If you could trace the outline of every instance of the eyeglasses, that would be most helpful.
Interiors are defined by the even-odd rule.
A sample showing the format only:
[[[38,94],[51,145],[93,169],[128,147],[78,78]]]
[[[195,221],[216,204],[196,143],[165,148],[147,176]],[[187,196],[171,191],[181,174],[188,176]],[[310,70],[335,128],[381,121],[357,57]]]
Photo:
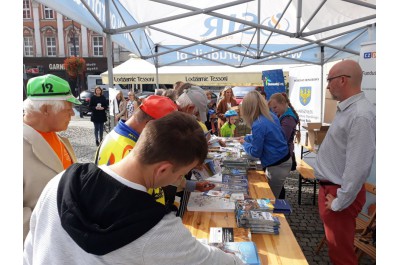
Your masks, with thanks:
[[[340,76],[331,77],[326,79],[328,83],[332,80],[340,77],[344,77],[351,78],[351,76],[347,75],[338,75]]]

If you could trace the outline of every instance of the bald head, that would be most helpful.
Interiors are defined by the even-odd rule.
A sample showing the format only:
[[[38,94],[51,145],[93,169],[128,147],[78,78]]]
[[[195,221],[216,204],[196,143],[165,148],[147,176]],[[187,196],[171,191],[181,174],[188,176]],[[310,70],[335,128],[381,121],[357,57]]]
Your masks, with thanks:
[[[328,76],[328,80],[327,89],[329,89],[334,99],[342,101],[352,96],[361,92],[362,70],[360,66],[356,61],[350,60],[344,60],[334,65],[329,72]]]
[[[360,66],[356,61],[350,60],[346,60],[340,62],[336,64],[331,68],[335,70],[335,76],[338,75],[347,75],[351,76],[351,77],[348,83],[352,86],[355,87],[361,87],[362,75],[362,70]]]

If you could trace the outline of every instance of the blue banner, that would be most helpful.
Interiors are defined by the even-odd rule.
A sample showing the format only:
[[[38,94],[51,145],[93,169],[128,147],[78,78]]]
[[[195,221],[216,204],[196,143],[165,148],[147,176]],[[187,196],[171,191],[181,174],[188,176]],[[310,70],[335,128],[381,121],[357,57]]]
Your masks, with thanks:
[[[275,70],[270,70],[262,71],[262,77],[264,86],[264,90],[266,94],[267,100],[269,100],[272,94],[277,93],[281,93],[286,91],[286,87],[284,81],[283,69],[277,69]]]

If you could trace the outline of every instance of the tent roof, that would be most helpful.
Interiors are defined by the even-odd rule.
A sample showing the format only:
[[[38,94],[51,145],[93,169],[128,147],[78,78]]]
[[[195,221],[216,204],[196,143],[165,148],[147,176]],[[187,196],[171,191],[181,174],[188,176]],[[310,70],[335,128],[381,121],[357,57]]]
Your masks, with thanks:
[[[100,0],[96,1],[84,0],[36,0],[89,28],[97,32],[112,36],[112,40],[138,56],[158,66],[177,65],[228,65],[234,67],[245,67],[255,64],[314,64],[318,65],[359,54],[361,43],[375,40],[376,9],[376,0],[289,0],[285,1],[267,0],[218,0],[176,0],[172,1],[162,0]]]

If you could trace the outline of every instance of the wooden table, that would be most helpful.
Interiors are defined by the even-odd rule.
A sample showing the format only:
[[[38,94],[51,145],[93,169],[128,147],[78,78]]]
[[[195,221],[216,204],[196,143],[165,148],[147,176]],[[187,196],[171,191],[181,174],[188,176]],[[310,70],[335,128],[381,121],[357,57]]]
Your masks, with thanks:
[[[314,169],[307,163],[303,160],[305,154],[306,155],[312,153],[316,154],[317,150],[308,145],[305,145],[301,144],[301,154],[300,161],[297,157],[297,166],[296,168],[299,173],[298,195],[298,204],[301,205],[302,187],[305,186],[312,186],[313,188],[313,205],[317,204],[316,203],[316,193],[317,181],[314,174]]]
[[[308,264],[308,263],[284,215],[282,214],[276,214],[279,218],[281,223],[279,235],[259,234],[252,234],[252,240],[257,246],[262,265],[273,264]],[[183,217],[183,222],[186,226],[196,238],[201,238],[208,239],[209,235],[210,227],[237,227],[234,213],[199,212],[186,211]],[[249,192],[251,197],[256,198],[274,198],[273,194],[266,180],[264,172],[258,171],[250,170],[248,175],[249,183]]]

